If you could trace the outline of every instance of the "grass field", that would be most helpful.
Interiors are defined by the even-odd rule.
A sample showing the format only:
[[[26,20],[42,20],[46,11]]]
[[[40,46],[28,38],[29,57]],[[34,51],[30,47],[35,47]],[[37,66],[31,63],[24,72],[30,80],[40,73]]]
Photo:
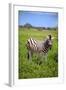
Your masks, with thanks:
[[[21,79],[32,78],[38,78],[53,77],[58,77],[58,31],[56,30],[39,30],[31,28],[30,29],[26,28],[19,28],[19,32],[18,30],[19,34],[18,33],[19,37],[19,43],[18,41],[19,45],[18,43],[19,47],[19,51],[18,49],[19,53],[18,51],[19,57],[19,62],[18,60],[19,64],[19,68],[18,66],[19,71],[19,73],[18,71],[19,77],[17,78]],[[42,59],[39,60],[35,57],[32,58],[32,61],[28,60],[27,57],[27,52],[26,45],[25,45],[28,38],[32,37],[32,38],[40,40],[44,40],[47,36],[48,35],[50,34],[54,37],[55,37],[53,41],[53,45],[51,50],[49,50],[48,55],[48,57],[46,63],[44,59],[41,65],[37,64],[37,62],[38,62]]]

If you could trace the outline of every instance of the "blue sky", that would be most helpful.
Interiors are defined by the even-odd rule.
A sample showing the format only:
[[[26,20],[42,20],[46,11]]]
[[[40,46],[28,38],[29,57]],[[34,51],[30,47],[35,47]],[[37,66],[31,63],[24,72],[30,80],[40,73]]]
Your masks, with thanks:
[[[31,24],[33,26],[39,27],[37,26],[44,27],[57,27],[58,25],[58,13],[52,12],[44,12],[30,11],[19,11],[18,16],[18,25],[25,25],[27,23]]]

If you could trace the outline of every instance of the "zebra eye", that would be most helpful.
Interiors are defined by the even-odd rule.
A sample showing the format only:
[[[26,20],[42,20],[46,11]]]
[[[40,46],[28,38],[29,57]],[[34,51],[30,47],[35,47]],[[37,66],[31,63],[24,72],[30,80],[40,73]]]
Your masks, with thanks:
[[[50,40],[49,45],[52,45],[52,42]]]
[[[52,44],[51,40],[48,40],[48,44],[51,45],[52,45]]]

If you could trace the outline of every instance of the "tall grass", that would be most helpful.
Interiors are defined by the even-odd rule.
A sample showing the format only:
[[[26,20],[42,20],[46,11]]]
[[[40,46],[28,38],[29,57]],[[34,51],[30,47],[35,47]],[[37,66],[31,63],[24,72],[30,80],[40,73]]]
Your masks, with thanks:
[[[18,60],[19,65],[18,70],[19,70],[18,75],[19,73],[19,78],[18,76],[19,79],[34,78],[38,78],[53,77],[58,77],[58,31],[56,30],[44,30],[40,31],[36,29],[30,28],[31,29],[25,28],[19,28],[19,43],[18,41],[19,45],[19,51],[18,49],[19,53],[18,51],[19,57],[19,62]],[[43,60],[42,62],[43,63],[39,65],[38,63],[41,61],[41,57],[38,58],[38,55],[34,56],[36,55],[34,55],[31,61],[27,59],[27,52],[26,45],[25,45],[28,38],[32,37],[32,38],[40,40],[44,40],[47,36],[48,35],[50,34],[54,37],[56,38],[53,40],[53,45],[51,50],[49,50],[48,54],[47,61]]]

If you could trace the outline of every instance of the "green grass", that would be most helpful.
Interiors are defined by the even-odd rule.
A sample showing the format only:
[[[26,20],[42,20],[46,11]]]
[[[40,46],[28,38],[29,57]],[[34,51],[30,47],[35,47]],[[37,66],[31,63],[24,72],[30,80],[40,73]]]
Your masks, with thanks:
[[[32,78],[38,78],[53,77],[58,77],[58,31],[56,30],[44,30],[40,31],[36,29],[30,28],[31,29],[25,28],[19,28],[19,35],[18,33],[19,39],[19,43],[18,41],[19,45],[19,51],[18,49],[19,53],[18,51],[19,57],[19,62],[18,60],[19,64],[19,68],[18,66],[19,71],[19,73],[18,71],[19,77],[17,78],[21,79]],[[54,41],[53,39],[53,45],[51,50],[49,50],[48,55],[47,61],[43,60],[41,65],[37,64],[38,63],[41,61],[41,57],[37,58],[39,56],[34,57],[36,56],[34,55],[31,61],[27,59],[27,53],[26,44],[25,46],[27,39],[31,37],[35,39],[42,40],[46,38],[50,33],[53,37],[55,37]]]

